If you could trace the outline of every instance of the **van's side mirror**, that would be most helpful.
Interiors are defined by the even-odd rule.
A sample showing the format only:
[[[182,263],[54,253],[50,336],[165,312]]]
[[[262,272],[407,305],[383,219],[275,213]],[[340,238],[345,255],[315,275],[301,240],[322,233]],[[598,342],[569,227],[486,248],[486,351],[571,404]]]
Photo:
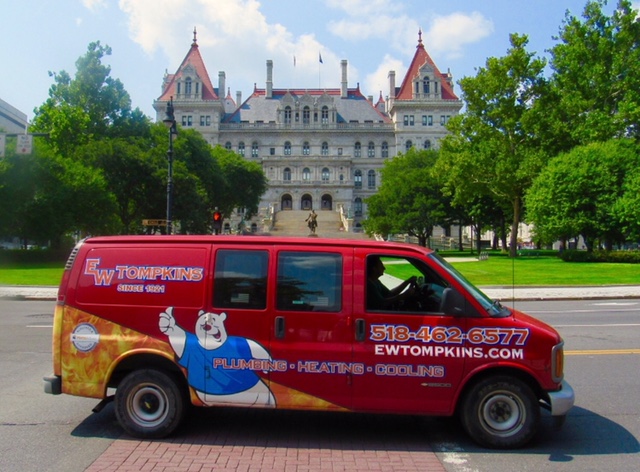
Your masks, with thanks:
[[[446,287],[443,292],[441,302],[440,311],[446,314],[450,314],[456,316],[463,316],[465,313],[464,307],[465,309],[466,302],[463,296],[456,290],[450,287]]]

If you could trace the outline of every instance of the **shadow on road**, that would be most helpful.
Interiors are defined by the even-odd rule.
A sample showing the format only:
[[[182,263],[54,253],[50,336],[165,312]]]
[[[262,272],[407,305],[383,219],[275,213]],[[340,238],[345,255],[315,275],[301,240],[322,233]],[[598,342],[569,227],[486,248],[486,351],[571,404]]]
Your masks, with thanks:
[[[347,450],[427,451],[444,452],[442,444],[454,444],[470,453],[477,452],[503,454],[511,451],[493,451],[480,448],[468,438],[456,420],[448,418],[428,418],[408,416],[293,411],[229,408],[192,408],[181,428],[171,437],[157,441],[184,444]],[[549,456],[550,461],[563,462],[572,460],[572,456],[589,455],[634,454],[640,452],[640,443],[630,432],[620,425],[591,411],[574,406],[562,430],[554,431],[552,419],[547,415],[543,415],[540,434],[527,448],[512,452],[520,454],[543,454]],[[71,433],[76,436],[131,439],[119,429],[112,405],[108,405],[102,412],[89,416]]]

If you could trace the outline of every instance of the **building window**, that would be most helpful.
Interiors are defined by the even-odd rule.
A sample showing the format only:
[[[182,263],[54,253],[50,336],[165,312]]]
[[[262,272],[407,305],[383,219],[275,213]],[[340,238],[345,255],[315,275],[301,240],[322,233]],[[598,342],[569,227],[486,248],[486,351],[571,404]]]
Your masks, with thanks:
[[[360,142],[356,142],[355,144],[354,153],[354,157],[361,157],[361,144]]]
[[[276,148],[271,146],[269,151],[271,156],[275,156],[276,150]]]
[[[193,117],[190,115],[183,115],[182,118],[182,126],[187,127],[191,127],[193,124]]]
[[[185,93],[186,95],[190,95],[192,92],[192,82],[191,78],[187,77],[185,81]]]
[[[327,106],[323,106],[321,112],[322,125],[323,124],[328,124],[329,120],[329,111]]]
[[[373,170],[369,170],[368,173],[368,188],[371,189],[375,189],[376,185],[376,178],[375,171]]]
[[[430,84],[429,77],[425,77],[423,80],[423,93],[428,94],[430,93]]]
[[[328,156],[329,153],[328,144],[327,142],[323,142],[321,146],[321,154],[324,156]]]
[[[330,179],[330,173],[329,169],[325,167],[325,168],[322,169],[322,181],[324,182],[328,182]]]
[[[287,141],[284,145],[284,155],[286,156],[290,156],[291,154],[291,143]]]
[[[355,188],[362,188],[362,173],[360,170],[356,170],[354,174],[354,184]]]
[[[287,167],[287,168],[284,169],[283,174],[283,180],[289,182],[291,181],[291,169]]]
[[[424,145],[423,146],[425,150],[427,150],[431,149],[431,141],[427,139],[427,140],[424,141]]]
[[[284,111],[284,123],[287,124],[291,124],[292,114],[292,112],[291,107],[287,106]]]
[[[427,118],[427,125],[429,126],[433,126],[433,117],[432,115],[428,115]]]
[[[238,146],[238,153],[242,156],[244,157],[245,155],[245,146],[244,142],[240,142]]]
[[[303,181],[309,181],[311,180],[310,169],[305,167],[303,170]]]
[[[354,208],[355,216],[362,216],[362,212],[363,208],[362,199],[359,197],[357,197],[354,202]]]
[[[225,148],[226,150],[230,150],[232,149],[232,145],[231,142],[227,141],[225,144]]]
[[[338,155],[341,156],[343,155],[343,148],[339,147],[337,151],[338,151]]]
[[[440,122],[441,126],[444,126],[446,123],[446,119],[445,115],[441,115],[440,118]]]
[[[389,156],[388,143],[383,141],[381,149],[381,153],[383,158],[388,158]]]
[[[409,118],[409,126],[414,126],[414,115],[410,115]]]
[[[257,141],[252,143],[252,148],[251,153],[252,157],[258,157],[258,151],[259,149]]]
[[[373,142],[369,142],[368,145],[368,157],[373,158],[371,157],[375,157],[375,146]]]
[[[403,122],[404,126],[408,126],[409,122],[409,117],[408,115],[404,115],[403,118]]]
[[[408,151],[413,147],[413,144],[411,140],[407,140],[405,144],[405,150]]]
[[[307,106],[305,106],[303,110],[303,124],[310,124],[310,108]]]
[[[304,142],[303,145],[303,155],[307,156],[310,155],[310,146],[308,142]]]

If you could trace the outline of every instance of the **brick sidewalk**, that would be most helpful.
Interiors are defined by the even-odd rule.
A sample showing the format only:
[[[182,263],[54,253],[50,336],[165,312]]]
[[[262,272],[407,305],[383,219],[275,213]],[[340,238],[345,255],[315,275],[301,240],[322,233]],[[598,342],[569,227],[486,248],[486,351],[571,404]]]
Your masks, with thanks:
[[[387,416],[225,409],[197,410],[189,419],[189,425],[182,428],[172,439],[144,441],[123,437],[114,441],[85,472],[192,471],[280,471],[331,472],[364,470],[368,471],[445,472],[445,469],[428,445],[428,433],[420,418]]]

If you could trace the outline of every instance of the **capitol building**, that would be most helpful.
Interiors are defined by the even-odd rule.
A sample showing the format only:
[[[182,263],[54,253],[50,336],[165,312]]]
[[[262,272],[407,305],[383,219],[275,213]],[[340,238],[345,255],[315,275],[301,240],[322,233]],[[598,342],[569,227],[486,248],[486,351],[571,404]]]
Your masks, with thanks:
[[[380,184],[380,171],[385,161],[413,147],[420,149],[437,148],[441,139],[447,134],[446,123],[461,110],[462,102],[454,92],[452,74],[440,72],[426,50],[420,32],[412,61],[404,77],[396,77],[395,71],[389,71],[388,91],[378,97],[364,96],[358,84],[354,87],[348,82],[348,61],[342,60],[339,86],[332,88],[279,88],[273,82],[274,61],[266,60],[264,88],[255,87],[250,96],[243,100],[240,92],[233,97],[226,84],[226,73],[218,72],[217,85],[213,83],[202,58],[194,31],[193,41],[183,61],[174,73],[164,75],[161,96],[153,103],[157,122],[163,119],[168,101],[173,100],[175,119],[182,127],[195,129],[213,146],[219,145],[261,165],[268,180],[268,188],[261,198],[259,215],[251,220],[252,231],[264,231],[263,222],[274,221],[274,214],[287,211],[333,212],[339,215],[346,231],[358,232],[367,213],[366,199],[377,191]],[[226,227],[233,228],[236,220],[243,219],[240,213],[228,216]]]

